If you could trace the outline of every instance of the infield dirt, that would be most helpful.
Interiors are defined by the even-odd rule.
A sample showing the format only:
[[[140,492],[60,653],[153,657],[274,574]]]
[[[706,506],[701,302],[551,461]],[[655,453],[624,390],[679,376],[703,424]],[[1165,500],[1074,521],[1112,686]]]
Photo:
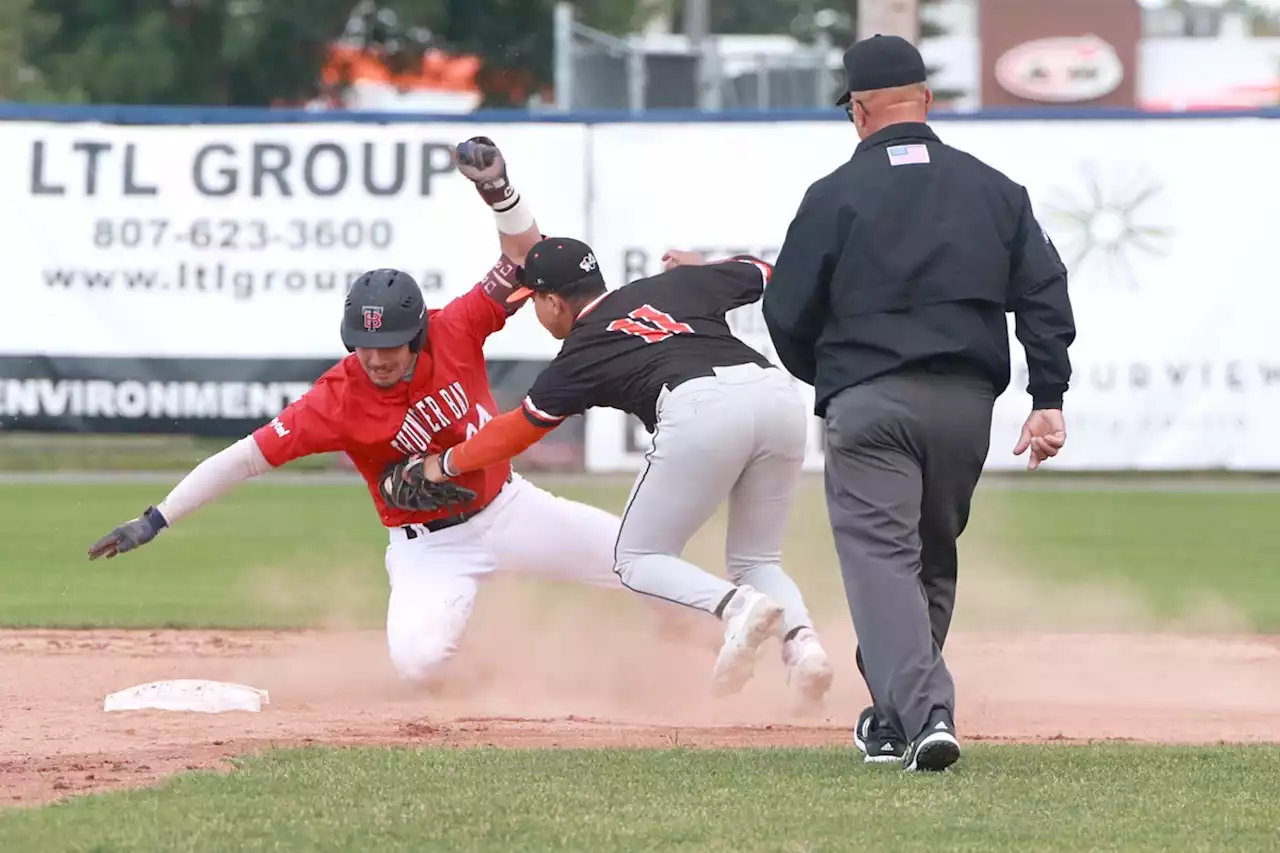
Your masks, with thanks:
[[[495,598],[472,627],[443,691],[430,696],[399,683],[388,661],[381,632],[344,630],[302,632],[230,631],[11,630],[0,632],[0,803],[23,806],[88,791],[148,784],[182,770],[227,767],[225,759],[269,747],[307,744],[544,747],[795,746],[850,743],[850,729],[868,698],[853,661],[854,636],[845,618],[823,628],[825,642],[837,665],[837,680],[822,717],[790,717],[777,643],[768,646],[752,683],[736,698],[714,701],[705,689],[714,653],[716,623],[684,645],[618,626],[610,613],[590,610],[549,623],[511,596]],[[1155,744],[1280,741],[1280,638],[1241,634],[983,632],[957,629],[946,651],[958,688],[958,729],[965,740],[1015,742],[1126,740]],[[270,703],[259,713],[103,712],[106,694],[139,683],[168,678],[208,678],[246,683],[270,691]]]

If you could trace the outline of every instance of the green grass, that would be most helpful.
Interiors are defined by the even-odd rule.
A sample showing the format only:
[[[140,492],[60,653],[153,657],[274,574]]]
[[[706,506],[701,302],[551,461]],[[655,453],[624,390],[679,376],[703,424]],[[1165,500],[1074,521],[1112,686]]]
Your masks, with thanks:
[[[165,495],[168,484],[0,484],[0,624],[15,626],[303,626],[338,617],[348,623],[377,627],[384,613],[386,585],[383,557],[386,540],[363,486],[353,484],[273,482],[268,478],[230,493],[164,533],[152,544],[115,560],[88,563],[85,550],[99,536]],[[977,604],[964,601],[966,582],[994,570],[1035,585],[1044,607],[1053,607],[1054,591],[1085,585],[1119,589],[1141,601],[1157,618],[1185,616],[1211,600],[1234,610],[1257,631],[1280,631],[1280,558],[1276,557],[1274,527],[1280,516],[1280,492],[1023,491],[980,489],[962,547],[960,617]],[[843,592],[818,478],[805,478],[791,516],[784,558],[809,597],[835,614],[843,611]],[[544,482],[557,493],[620,511],[628,486],[620,480],[556,482]],[[696,536],[685,555],[714,571],[722,571],[723,513]]]
[[[0,432],[0,471],[10,472],[91,471],[185,471],[227,446],[234,439],[173,435],[122,435],[19,433]],[[321,454],[296,460],[290,464],[292,470],[326,470],[336,468],[341,458],[341,454]]]
[[[1018,554],[1023,568],[1047,580],[1070,583],[1119,581],[1139,592],[1157,613],[1170,614],[1193,609],[1206,593],[1217,594],[1249,616],[1253,625],[1269,631],[1280,630],[1280,557],[1274,545],[1276,524],[1280,521],[1280,493],[1116,492],[1007,493],[985,498],[984,509],[999,509],[978,519],[974,537],[997,543],[1004,554]]]
[[[847,750],[676,750],[310,749],[278,751],[238,761],[235,773],[184,773],[153,789],[81,797],[41,809],[0,811],[0,851],[98,853],[202,851],[545,851],[952,851],[1215,851],[1280,849],[1280,747],[1163,748],[1112,745],[1021,747],[975,744],[952,775],[924,778],[858,764]],[[112,561],[87,562],[84,551],[96,537],[163,496],[170,484],[0,484],[0,626],[296,626],[334,620],[379,628],[385,609],[384,535],[362,485],[285,482],[269,477],[228,494],[139,551]],[[1235,609],[1257,630],[1280,631],[1280,572],[1274,548],[1280,493],[1267,491],[982,490],[962,545],[960,620],[981,605],[979,580],[994,573],[1033,589],[1029,618],[1037,619],[1073,589],[1122,590],[1160,617],[1179,618],[1213,600]],[[818,478],[806,478],[791,516],[785,558],[817,612],[848,619]],[[620,510],[628,484],[618,480],[547,480],[555,493]],[[685,553],[712,570],[720,570],[723,513],[697,536]]]
[[[154,789],[84,797],[38,811],[0,813],[0,849],[73,853],[296,852],[541,851],[789,851],[902,850],[1030,853],[1034,851],[1261,851],[1280,846],[1280,748],[1016,747],[972,746],[951,774],[919,775],[856,763],[849,749],[636,750],[334,750],[318,748],[274,752],[242,761],[233,775],[187,774]]]

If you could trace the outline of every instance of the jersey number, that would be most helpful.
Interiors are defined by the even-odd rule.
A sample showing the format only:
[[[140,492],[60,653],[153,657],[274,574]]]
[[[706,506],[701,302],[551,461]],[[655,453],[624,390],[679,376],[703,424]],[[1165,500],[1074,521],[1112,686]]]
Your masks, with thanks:
[[[608,331],[624,333],[640,337],[647,343],[656,343],[678,334],[694,333],[694,329],[687,324],[677,321],[670,315],[647,304],[630,312],[627,317],[612,321],[607,327]]]
[[[477,422],[473,424],[467,424],[465,431],[465,438],[469,440],[486,424],[493,418],[491,416],[483,406],[477,403],[475,406],[477,413]]]

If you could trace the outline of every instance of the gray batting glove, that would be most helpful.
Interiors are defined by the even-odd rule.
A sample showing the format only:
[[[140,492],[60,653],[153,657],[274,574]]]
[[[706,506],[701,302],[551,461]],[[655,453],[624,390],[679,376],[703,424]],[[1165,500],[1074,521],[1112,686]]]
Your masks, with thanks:
[[[101,538],[89,548],[88,554],[90,561],[104,556],[109,559],[118,555],[135,549],[151,541],[163,529],[168,526],[166,519],[153,505],[140,516],[119,526]]]
[[[506,164],[501,152],[493,141],[487,137],[477,136],[460,143],[455,150],[455,160],[459,172],[473,182],[481,196],[493,208],[503,208],[514,198],[515,192],[508,179]]]

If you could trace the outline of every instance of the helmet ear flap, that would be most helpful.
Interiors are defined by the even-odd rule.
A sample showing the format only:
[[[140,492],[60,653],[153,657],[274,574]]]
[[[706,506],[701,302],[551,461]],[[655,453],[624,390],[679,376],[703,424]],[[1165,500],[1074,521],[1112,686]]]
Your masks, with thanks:
[[[427,325],[424,318],[422,329],[420,334],[410,341],[408,345],[411,352],[416,353],[421,352],[425,345],[427,337]]]

